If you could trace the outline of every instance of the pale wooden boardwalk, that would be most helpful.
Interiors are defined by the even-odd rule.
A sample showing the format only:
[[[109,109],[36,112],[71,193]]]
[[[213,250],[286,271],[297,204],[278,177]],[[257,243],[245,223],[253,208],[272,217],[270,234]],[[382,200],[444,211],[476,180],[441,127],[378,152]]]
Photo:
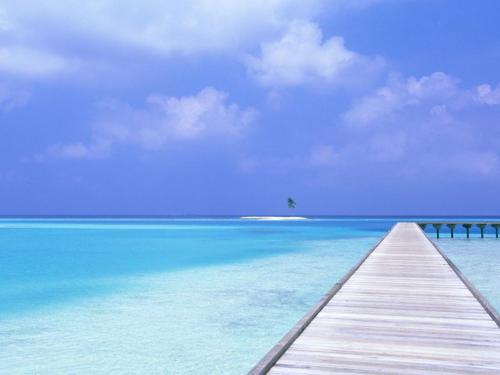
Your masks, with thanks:
[[[469,283],[462,281],[461,277],[414,223],[399,223],[370,254],[324,306],[319,306],[298,324],[250,373],[282,375],[301,374],[493,374],[500,375],[500,331],[495,311],[481,298]]]

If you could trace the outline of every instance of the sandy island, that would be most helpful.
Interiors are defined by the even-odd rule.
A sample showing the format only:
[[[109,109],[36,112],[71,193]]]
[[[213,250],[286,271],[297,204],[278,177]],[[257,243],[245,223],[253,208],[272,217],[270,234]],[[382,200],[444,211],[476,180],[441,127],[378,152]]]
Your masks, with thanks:
[[[297,216],[243,216],[239,218],[242,219],[253,220],[274,221],[295,220],[309,220],[305,217]]]

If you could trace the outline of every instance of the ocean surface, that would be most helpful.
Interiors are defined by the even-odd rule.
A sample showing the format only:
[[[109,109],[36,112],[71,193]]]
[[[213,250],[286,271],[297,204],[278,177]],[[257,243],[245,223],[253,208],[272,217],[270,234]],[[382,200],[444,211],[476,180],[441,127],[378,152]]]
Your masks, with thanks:
[[[0,219],[0,374],[245,374],[379,239],[399,218],[315,218],[305,221],[248,221],[235,218],[170,218],[166,219]],[[496,308],[500,309],[500,240],[489,230],[484,240],[475,233],[467,240],[460,231],[454,239],[447,238],[443,229],[442,238],[436,242]]]

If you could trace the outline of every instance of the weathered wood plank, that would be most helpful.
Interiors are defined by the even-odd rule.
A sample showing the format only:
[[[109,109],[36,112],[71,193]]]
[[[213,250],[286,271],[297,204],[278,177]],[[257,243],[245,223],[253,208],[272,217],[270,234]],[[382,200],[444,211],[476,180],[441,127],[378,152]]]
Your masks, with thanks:
[[[417,225],[413,223],[398,223],[386,236],[336,287],[334,292],[318,307],[305,323],[295,328],[295,334],[284,338],[277,348],[249,373],[253,375],[266,373],[280,375],[303,374],[448,374],[500,374],[500,332],[497,314],[469,283],[445,255],[429,241]]]

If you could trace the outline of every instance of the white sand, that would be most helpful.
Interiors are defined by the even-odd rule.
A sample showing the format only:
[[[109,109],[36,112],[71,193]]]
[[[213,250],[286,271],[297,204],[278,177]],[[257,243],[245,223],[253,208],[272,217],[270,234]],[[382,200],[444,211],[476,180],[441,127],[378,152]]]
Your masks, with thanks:
[[[309,220],[305,217],[297,216],[243,216],[239,218],[241,219],[254,220],[271,221],[275,221],[294,220]]]

